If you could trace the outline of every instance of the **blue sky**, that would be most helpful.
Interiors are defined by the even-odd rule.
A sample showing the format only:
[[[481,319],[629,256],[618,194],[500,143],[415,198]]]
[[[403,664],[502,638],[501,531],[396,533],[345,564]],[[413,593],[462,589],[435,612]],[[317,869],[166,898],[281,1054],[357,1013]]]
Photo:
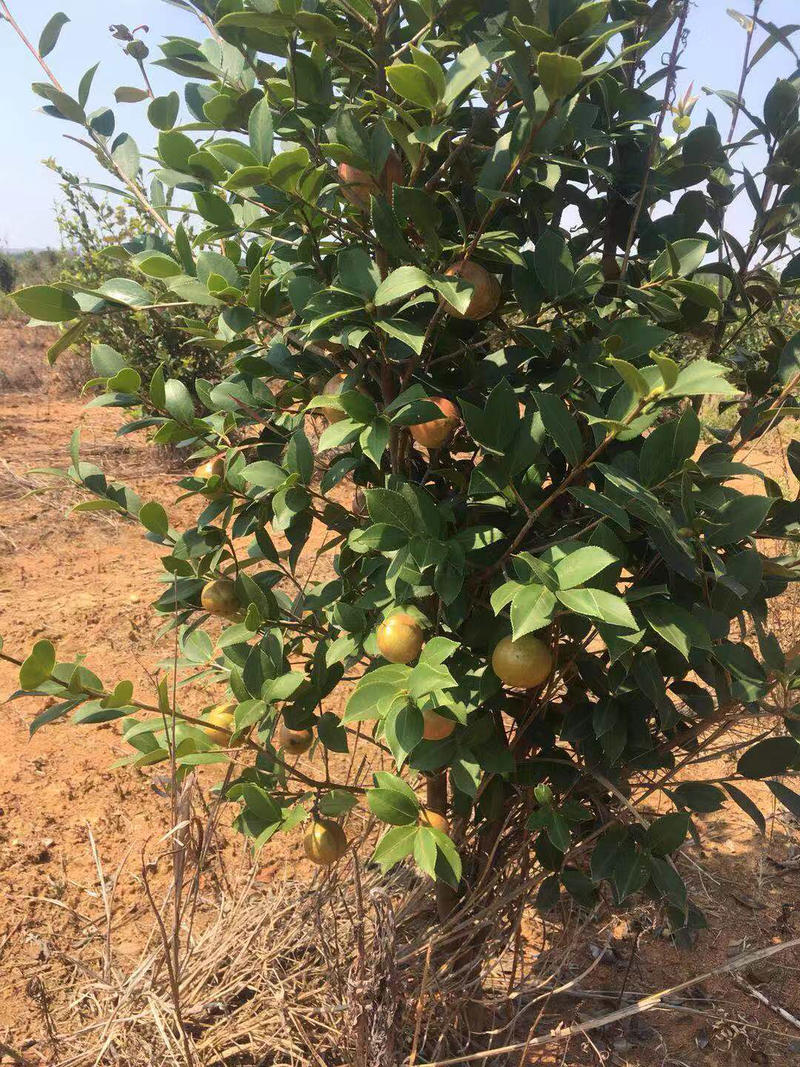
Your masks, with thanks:
[[[8,24],[0,20],[0,128],[4,130],[3,159],[0,176],[0,247],[42,247],[56,245],[59,239],[52,209],[57,196],[57,179],[40,161],[50,155],[74,172],[97,176],[97,170],[85,149],[63,138],[62,133],[79,129],[37,112],[39,100],[30,90],[31,81],[43,79],[38,65],[17,39]],[[66,90],[74,93],[84,69],[101,60],[90,98],[90,108],[113,102],[113,89],[120,84],[138,84],[138,71],[133,61],[121,54],[121,46],[108,32],[109,23],[148,24],[151,31],[144,37],[157,55],[157,42],[168,34],[203,36],[201,25],[190,15],[160,0],[60,0],[7,0],[12,13],[34,43],[53,11],[63,10],[71,20],[63,29],[57,49],[47,58]],[[703,86],[733,89],[737,88],[745,34],[725,10],[732,6],[748,12],[753,0],[696,0],[690,21],[691,33],[678,86],[681,94],[693,80],[696,93]],[[755,69],[747,86],[747,104],[757,111],[775,78],[793,75],[796,66],[788,51],[777,45]],[[117,130],[126,129],[146,152],[152,145],[154,132],[147,122],[143,105],[116,104]],[[761,18],[782,25],[798,19],[798,0],[763,0]],[[729,123],[729,110],[713,98],[701,98],[695,109],[695,121],[704,122],[706,105],[714,110],[726,135]],[[174,79],[169,73],[153,66],[150,71],[155,93],[170,91]],[[747,212],[743,204],[731,213],[730,224],[735,232],[747,229]],[[757,170],[759,159],[750,157],[747,165]],[[739,132],[747,128],[743,119]]]

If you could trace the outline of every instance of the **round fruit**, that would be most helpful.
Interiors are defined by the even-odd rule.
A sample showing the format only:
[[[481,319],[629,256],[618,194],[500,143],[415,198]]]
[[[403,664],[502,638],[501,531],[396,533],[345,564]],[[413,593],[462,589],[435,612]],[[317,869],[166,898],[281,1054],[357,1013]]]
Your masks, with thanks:
[[[225,492],[222,482],[225,474],[225,459],[224,455],[217,455],[202,463],[195,469],[194,476],[197,478],[207,482],[213,477],[219,478],[221,483],[212,490],[203,490],[206,496],[212,499],[222,496]]]
[[[312,822],[304,837],[304,849],[306,857],[314,863],[325,866],[332,864],[338,860],[346,851],[348,842],[345,834],[340,825],[332,820],[315,818]]]
[[[406,613],[398,612],[382,622],[377,631],[377,644],[380,652],[390,662],[407,664],[418,657],[423,645],[423,633],[421,628],[414,618]]]
[[[234,580],[226,578],[219,578],[211,581],[204,586],[201,595],[201,603],[203,608],[210,613],[226,618],[237,618],[241,613],[241,609],[236,592]]]
[[[438,448],[447,444],[455,432],[460,422],[460,413],[458,408],[452,401],[442,397],[432,398],[432,402],[440,409],[444,417],[409,427],[413,439],[429,449]]]
[[[425,740],[437,741],[442,740],[450,736],[457,725],[455,721],[439,714],[433,710],[427,710],[423,712],[424,725],[423,736]]]
[[[448,276],[456,276],[471,284],[473,288],[469,303],[465,311],[461,312],[446,301],[442,302],[448,313],[458,318],[473,320],[480,320],[493,313],[499,304],[501,296],[501,287],[496,277],[479,264],[469,260],[460,260],[450,266],[444,273]]]
[[[515,641],[509,636],[502,639],[495,648],[492,657],[492,668],[499,678],[506,684],[516,688],[528,689],[539,685],[549,677],[553,668],[553,657],[547,645],[532,635],[526,635]]]
[[[388,156],[381,175],[379,184],[370,173],[343,162],[338,167],[338,175],[344,197],[359,210],[366,212],[370,211],[370,197],[377,194],[383,189],[392,198],[393,186],[403,184],[403,168],[402,161],[396,152],[391,151]]]
[[[285,723],[281,723],[277,733],[277,738],[280,746],[290,755],[301,755],[306,752],[310,748],[313,741],[313,735],[311,730],[307,729],[291,729]]]
[[[215,476],[223,479],[225,471],[225,459],[224,455],[217,455],[198,465],[194,473],[196,477],[206,481]]]
[[[231,703],[213,708],[206,717],[205,721],[208,725],[204,727],[205,734],[212,743],[224,747],[238,747],[239,742],[232,744],[231,735],[235,729],[234,718],[234,712],[236,705]]]
[[[418,818],[419,825],[439,830],[448,835],[450,832],[450,826],[449,822],[445,816],[428,808],[421,808]]]

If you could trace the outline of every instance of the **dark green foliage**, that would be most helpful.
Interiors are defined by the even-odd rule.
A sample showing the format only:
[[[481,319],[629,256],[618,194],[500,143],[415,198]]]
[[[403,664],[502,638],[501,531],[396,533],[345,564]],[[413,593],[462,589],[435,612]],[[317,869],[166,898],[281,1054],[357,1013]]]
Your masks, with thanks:
[[[231,691],[237,734],[248,734],[259,755],[227,793],[243,809],[237,824],[259,846],[315,809],[344,811],[353,786],[289,772],[270,741],[279,715],[335,753],[353,743],[353,726],[389,750],[398,774],[376,773],[368,810],[389,825],[374,856],[385,868],[409,856],[430,876],[464,887],[479,871],[482,838],[501,832],[499,858],[530,833],[541,907],[553,907],[562,888],[584,907],[603,889],[620,903],[643,891],[663,899],[676,931],[703,924],[670,858],[690,831],[730,800],[762,819],[745,790],[750,779],[792,774],[800,751],[769,703],[796,683],[797,664],[768,626],[768,603],[797,578],[793,548],[800,536],[800,505],[745,462],[751,440],[798,410],[800,342],[790,331],[759,325],[775,303],[792,297],[800,274],[789,238],[800,217],[796,84],[779,83],[760,118],[748,110],[738,119],[765,147],[766,170],[740,180],[739,141],[726,145],[712,117],[698,125],[683,106],[672,140],[659,139],[663,84],[638,63],[659,60],[681,4],[554,2],[383,8],[323,0],[314,9],[211,3],[219,41],[165,41],[158,62],[186,81],[179,111],[172,97],[148,103],[158,157],[146,188],[140,175],[145,156],[104,108],[86,118],[92,142],[127,195],[145,203],[140,243],[124,249],[115,279],[18,294],[25,310],[77,330],[129,330],[151,304],[179,303],[195,344],[231,371],[219,384],[198,377],[188,389],[165,353],[151,378],[126,340],[93,348],[101,403],[153,411],[125,427],[219,460],[217,472],[183,480],[199,505],[196,524],[184,530],[80,460],[75,439],[68,478],[95,495],[91,504],[135,517],[164,549],[164,590],[155,607],[178,632],[181,670],[207,672]],[[722,721],[749,719],[764,735],[723,781],[703,779],[702,746]],[[490,663],[498,639],[510,633],[555,662],[553,674],[529,690],[505,688]],[[385,663],[377,653],[375,628],[397,608],[413,615],[427,640],[417,663]],[[478,834],[457,840],[418,821],[417,786],[425,779]],[[125,724],[138,766],[169,755],[160,717],[137,717]],[[233,602],[217,645],[203,632],[202,588],[223,575]],[[428,455],[417,440],[437,413],[434,397],[456,403],[464,423]],[[315,520],[326,528],[327,577],[301,583],[295,573]],[[181,723],[177,766],[227,759],[197,726]],[[754,232],[744,246],[726,227],[726,209],[738,194],[755,202]],[[82,125],[85,100],[66,99],[37,87],[63,118]],[[345,676],[358,679],[340,723],[326,704]],[[347,478],[360,490],[350,508],[330,496]],[[675,808],[657,820],[644,813],[654,792]],[[455,725],[436,740],[424,736],[432,713]],[[114,712],[131,698],[86,693]],[[40,649],[24,670],[37,678],[49,663]],[[792,807],[797,794],[771,781],[776,798]]]

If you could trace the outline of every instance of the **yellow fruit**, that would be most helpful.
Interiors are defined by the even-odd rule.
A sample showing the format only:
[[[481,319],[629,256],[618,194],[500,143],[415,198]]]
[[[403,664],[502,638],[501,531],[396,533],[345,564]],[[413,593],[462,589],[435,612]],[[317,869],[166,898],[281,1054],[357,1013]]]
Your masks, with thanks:
[[[458,318],[473,320],[480,320],[493,313],[499,304],[501,296],[501,286],[497,279],[479,264],[469,260],[460,260],[450,266],[444,273],[448,276],[456,276],[471,284],[473,288],[469,303],[465,311],[459,311],[447,301],[443,301],[443,306],[448,313]]]
[[[423,737],[427,740],[437,741],[442,740],[450,736],[453,732],[456,726],[456,722],[439,714],[435,711],[431,710],[427,710],[423,712],[424,726]]]
[[[307,729],[301,729],[297,730],[289,728],[286,724],[282,722],[277,732],[277,739],[279,744],[288,754],[295,755],[301,755],[306,752],[310,748],[313,741],[313,735],[311,730]]]
[[[553,657],[548,647],[540,640],[532,635],[526,635],[515,641],[509,636],[502,639],[495,648],[492,657],[492,668],[499,678],[506,684],[516,688],[528,689],[539,685],[549,677],[553,668]]]
[[[242,742],[231,743],[231,735],[235,728],[234,719],[235,703],[214,707],[206,716],[205,721],[208,725],[204,727],[204,732],[211,742],[222,747],[238,747]]]
[[[330,378],[322,388],[322,395],[329,396],[337,396],[342,392],[354,388],[364,395],[369,395],[365,387],[361,384],[354,386],[350,385],[348,389],[344,391],[343,387],[348,375],[342,372],[337,374]],[[337,408],[325,408],[321,411],[323,416],[329,424],[336,423],[346,418],[347,414],[343,409]]]
[[[239,617],[241,613],[241,609],[236,592],[234,581],[227,578],[221,578],[210,581],[204,587],[201,594],[201,605],[209,613],[232,619]]]
[[[370,197],[379,193],[383,188],[391,202],[393,195],[393,186],[403,184],[403,162],[395,151],[391,151],[384,166],[379,184],[369,173],[344,162],[338,165],[338,174],[344,197],[361,211],[368,212],[370,208]]]
[[[445,816],[428,808],[421,809],[418,817],[418,821],[421,826],[426,826],[434,829],[439,830],[448,835],[450,832],[450,826],[449,822]]]
[[[194,473],[195,477],[208,481],[213,475],[223,479],[225,471],[225,457],[222,455],[217,455],[198,465]]]
[[[312,822],[304,837],[304,849],[306,857],[314,863],[325,866],[332,864],[338,860],[345,852],[348,844],[346,836],[340,825],[332,820],[315,818]]]
[[[377,644],[380,652],[390,662],[407,664],[418,657],[423,645],[423,632],[416,620],[405,612],[398,612],[391,616],[379,625],[377,632]]]
[[[225,459],[224,455],[217,455],[202,463],[196,469],[193,476],[206,482],[213,477],[218,477],[221,481],[215,488],[211,489],[206,488],[200,491],[209,499],[217,499],[225,494],[225,488],[223,482],[225,471]]]
[[[456,405],[445,397],[432,398],[432,402],[442,411],[444,418],[433,420],[409,427],[412,438],[429,449],[441,447],[447,443],[455,432],[460,421],[460,413]]]

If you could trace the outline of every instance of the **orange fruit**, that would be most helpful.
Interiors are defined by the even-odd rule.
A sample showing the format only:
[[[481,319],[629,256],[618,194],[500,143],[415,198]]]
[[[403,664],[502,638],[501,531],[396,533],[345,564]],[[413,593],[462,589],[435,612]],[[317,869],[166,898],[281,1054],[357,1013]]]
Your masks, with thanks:
[[[337,861],[345,852],[348,844],[346,836],[341,826],[333,820],[314,818],[304,837],[304,849],[306,857],[314,863],[324,866],[330,865]]]
[[[458,407],[445,397],[432,398],[432,403],[436,405],[445,417],[409,427],[412,438],[419,443],[429,449],[438,448],[446,444],[454,434],[460,421],[460,413]]]
[[[377,632],[377,644],[380,652],[390,662],[407,664],[418,657],[423,645],[423,631],[415,619],[407,613],[397,612],[382,622],[379,626]]]
[[[492,667],[497,676],[506,684],[513,687],[526,689],[538,686],[550,676],[553,668],[553,656],[546,644],[531,634],[522,637],[515,641],[509,636],[505,637],[496,645],[492,657]]]
[[[313,741],[313,735],[311,730],[307,729],[292,729],[282,722],[277,731],[277,739],[280,746],[288,753],[292,755],[301,755],[306,752],[310,748]]]
[[[368,212],[370,208],[370,197],[377,194],[383,189],[391,200],[393,193],[393,186],[403,184],[403,164],[398,154],[393,149],[389,154],[381,175],[380,183],[368,172],[344,162],[339,164],[337,171],[343,194],[346,199],[361,211]]]
[[[203,608],[210,613],[226,618],[233,619],[240,617],[241,613],[241,608],[235,588],[235,582],[228,578],[219,578],[208,582],[204,587],[201,593],[201,603]]]
[[[479,264],[469,260],[460,260],[451,265],[445,272],[448,277],[458,276],[474,286],[466,311],[459,311],[445,300],[442,304],[448,313],[458,318],[473,320],[480,320],[493,313],[499,304],[501,297],[501,287],[497,278]]]
[[[430,740],[435,741],[442,740],[450,736],[457,725],[455,721],[439,714],[433,710],[427,710],[423,712],[424,726],[423,736],[425,740]]]
[[[204,721],[208,724],[204,729],[205,734],[211,742],[222,747],[238,747],[242,741],[232,743],[231,736],[235,728],[234,712],[237,704],[231,703],[214,707],[207,715]]]
[[[426,826],[434,829],[439,830],[448,835],[450,834],[450,825],[448,819],[442,814],[427,808],[421,808],[418,818],[418,821],[421,826]]]

